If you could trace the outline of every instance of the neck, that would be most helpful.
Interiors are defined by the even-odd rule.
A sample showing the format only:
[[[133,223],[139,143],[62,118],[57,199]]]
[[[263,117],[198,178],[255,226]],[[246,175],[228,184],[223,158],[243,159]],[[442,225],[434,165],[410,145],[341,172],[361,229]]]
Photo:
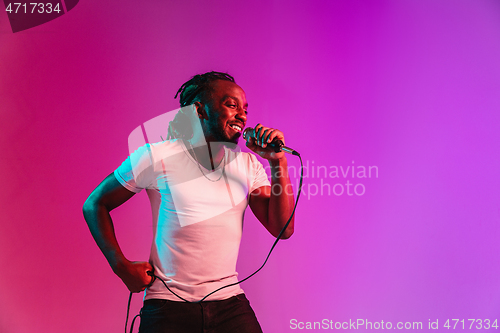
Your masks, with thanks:
[[[221,163],[225,153],[224,144],[217,142],[212,142],[208,141],[205,145],[187,144],[188,150],[189,152],[195,159],[200,164],[207,169],[214,170]]]

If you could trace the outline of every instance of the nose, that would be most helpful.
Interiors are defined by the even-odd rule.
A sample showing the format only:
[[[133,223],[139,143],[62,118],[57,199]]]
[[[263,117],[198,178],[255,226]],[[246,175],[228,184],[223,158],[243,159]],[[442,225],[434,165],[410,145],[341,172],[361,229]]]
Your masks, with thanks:
[[[245,124],[246,124],[247,116],[246,112],[243,108],[239,108],[238,112],[236,116],[237,119],[241,121]]]

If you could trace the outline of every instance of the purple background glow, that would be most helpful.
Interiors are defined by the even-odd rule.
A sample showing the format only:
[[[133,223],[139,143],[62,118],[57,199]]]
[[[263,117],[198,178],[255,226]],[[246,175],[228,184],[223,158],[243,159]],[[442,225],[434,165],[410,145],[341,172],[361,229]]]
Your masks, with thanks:
[[[173,97],[179,86],[194,74],[211,70],[230,72],[246,92],[249,103],[249,127],[259,122],[283,130],[288,144],[298,150],[310,168],[297,212],[295,236],[278,244],[266,268],[243,285],[265,332],[289,332],[291,319],[302,321],[365,319],[372,321],[421,321],[426,329],[429,319],[443,324],[447,318],[500,319],[500,190],[500,111],[500,2],[496,0],[458,1],[256,1],[241,3],[230,1],[126,1],[114,2],[84,0],[66,15],[40,26],[13,35],[5,12],[0,13],[0,140],[2,183],[0,194],[0,331],[5,333],[44,332],[115,332],[123,329],[128,291],[114,274],[93,241],[81,214],[81,206],[91,190],[126,158],[128,134],[147,120],[179,107]],[[147,260],[151,241],[151,214],[146,194],[142,193],[112,213],[119,241],[130,260]],[[248,210],[238,268],[241,278],[259,267],[274,241]],[[312,166],[378,166],[378,178],[322,178],[312,174]],[[364,195],[320,195],[321,182],[332,185],[348,181],[365,185]],[[136,314],[141,306],[141,296],[135,295],[131,313]],[[298,167],[298,161],[290,157],[290,164]]]

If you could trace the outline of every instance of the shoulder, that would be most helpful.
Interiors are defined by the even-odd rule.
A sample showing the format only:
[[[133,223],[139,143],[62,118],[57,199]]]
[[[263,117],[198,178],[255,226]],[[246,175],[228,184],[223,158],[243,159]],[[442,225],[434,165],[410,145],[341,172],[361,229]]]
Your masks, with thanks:
[[[175,139],[171,140],[167,140],[153,143],[149,143],[144,146],[149,146],[151,150],[155,150],[176,149],[182,149],[183,144],[181,140],[179,139]]]
[[[152,143],[147,143],[139,147],[132,151],[132,148],[128,159],[132,164],[132,166],[136,165],[140,165],[153,164],[173,155],[177,155],[184,150],[182,148],[182,143],[177,140],[168,140],[160,142]]]
[[[142,147],[147,147],[151,155],[154,160],[160,160],[173,155],[183,152],[183,148],[184,146],[181,140],[177,139],[172,140],[167,140],[159,142],[147,144]]]
[[[237,154],[237,158],[240,162],[239,161],[240,165],[244,165],[246,170],[254,170],[254,172],[264,169],[263,165],[259,160],[256,155],[251,152],[245,152],[239,151]]]
[[[252,163],[258,162],[258,161],[256,157],[253,153],[249,152],[244,152],[237,146],[235,149],[231,149],[226,147],[227,156],[231,161],[233,160],[237,160],[242,161],[248,164],[249,163],[254,164]]]
[[[246,161],[248,161],[248,163],[254,164],[262,166],[262,163],[260,162],[255,154],[250,152],[242,152],[243,155]]]

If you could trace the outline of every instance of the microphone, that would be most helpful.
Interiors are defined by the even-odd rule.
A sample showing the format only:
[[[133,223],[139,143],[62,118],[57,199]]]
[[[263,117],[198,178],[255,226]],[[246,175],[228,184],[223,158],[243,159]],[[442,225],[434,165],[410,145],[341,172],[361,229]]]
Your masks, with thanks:
[[[276,138],[271,142],[266,145],[277,153],[283,151],[287,153],[292,154],[297,156],[301,156],[298,152],[291,148],[284,146],[284,143],[280,140]],[[243,136],[245,140],[248,140],[248,138],[253,138],[255,139],[254,135],[251,135],[254,133],[254,129],[250,127],[247,127],[243,132]]]

